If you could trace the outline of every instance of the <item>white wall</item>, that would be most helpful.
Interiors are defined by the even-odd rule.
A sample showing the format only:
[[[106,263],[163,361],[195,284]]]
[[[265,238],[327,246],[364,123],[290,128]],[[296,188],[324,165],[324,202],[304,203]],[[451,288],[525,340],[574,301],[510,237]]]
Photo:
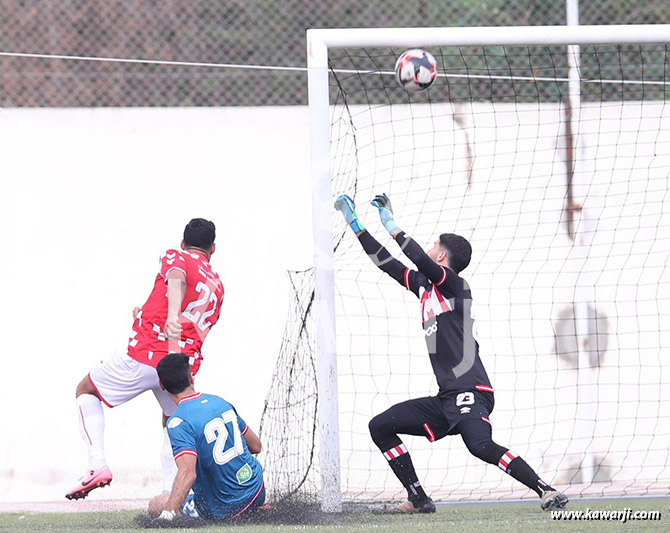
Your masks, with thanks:
[[[211,261],[227,287],[221,319],[206,342],[197,388],[227,397],[257,429],[283,331],[288,293],[285,269],[304,269],[312,264],[307,112],[305,108],[0,110],[0,229],[3,240],[0,276],[5,285],[1,316],[6,384],[0,393],[0,501],[59,500],[86,468],[85,450],[78,433],[74,399],[75,386],[97,360],[125,347],[131,324],[131,308],[144,302],[153,284],[159,253],[179,244],[184,224],[196,215],[216,221],[218,250]],[[463,133],[453,125],[449,106],[412,109],[413,120],[398,123],[391,139],[386,112],[401,120],[408,111],[399,105],[357,118],[359,215],[380,238],[384,235],[367,200],[380,191],[392,194],[400,223],[426,246],[445,227],[470,235],[476,250],[468,278],[475,292],[483,357],[497,392],[496,437],[522,454],[545,474],[566,484],[575,479],[572,462],[588,448],[592,454],[605,454],[617,483],[649,477],[656,483],[667,478],[668,419],[667,305],[660,295],[668,283],[670,204],[668,188],[670,113],[661,106],[632,104],[584,110],[583,166],[578,169],[576,195],[599,222],[592,249],[594,270],[582,272],[560,223],[565,191],[558,108],[476,106],[468,110],[475,155],[473,189],[465,195]],[[338,306],[348,306],[338,319],[340,380],[356,397],[340,396],[341,439],[346,461],[374,480],[375,488],[397,490],[397,484],[367,435],[367,420],[394,402],[429,392],[432,381],[414,302],[379,274],[347,232],[338,284]],[[91,493],[91,500],[148,497],[160,490],[160,411],[150,394],[106,412],[108,461],[116,476],[111,487]],[[594,406],[587,412],[576,401],[575,375],[553,353],[553,321],[563,305],[574,300],[575,275],[589,285],[610,322],[611,350],[599,372]],[[483,485],[509,495],[512,486],[497,470],[471,460],[457,437],[428,447],[422,439],[408,440],[421,472],[430,471],[429,486],[481,497]],[[345,178],[335,183],[335,193],[352,191]],[[634,280],[620,279],[627,269],[635,272]],[[585,436],[582,418],[594,428]],[[382,125],[366,131],[367,121]]]
[[[283,331],[288,293],[286,269],[306,268],[312,265],[311,220],[306,108],[197,109],[0,109],[0,230],[2,237],[0,273],[4,288],[0,314],[4,384],[0,393],[0,501],[60,500],[86,468],[86,453],[78,432],[74,398],[76,384],[98,360],[125,348],[132,322],[131,309],[143,303],[152,288],[159,256],[166,248],[179,246],[184,225],[193,217],[206,217],[217,224],[217,251],[211,261],[223,280],[226,292],[220,321],[204,344],[204,362],[196,384],[199,389],[224,396],[235,405],[251,426],[257,428]],[[116,477],[111,487],[92,493],[91,499],[148,497],[160,491],[159,449],[162,442],[159,407],[150,393],[112,410],[106,409],[108,462]]]

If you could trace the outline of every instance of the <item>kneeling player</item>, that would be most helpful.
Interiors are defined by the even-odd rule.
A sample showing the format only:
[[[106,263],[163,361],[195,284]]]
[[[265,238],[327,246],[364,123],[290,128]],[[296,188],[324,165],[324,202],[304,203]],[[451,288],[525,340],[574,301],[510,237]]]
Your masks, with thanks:
[[[168,354],[157,364],[157,371],[161,384],[179,407],[166,424],[178,470],[171,493],[154,497],[149,503],[149,513],[162,520],[171,521],[178,515],[213,520],[239,517],[252,511],[264,502],[265,494],[262,468],[252,453],[260,453],[261,441],[239,416],[233,406],[218,396],[195,392],[188,356],[184,354]]]
[[[358,219],[353,201],[344,194],[338,198],[335,204],[358,237],[361,245],[378,267],[420,298],[423,324],[432,367],[438,382],[439,392],[437,396],[420,398],[396,404],[371,420],[369,427],[372,438],[407,491],[409,500],[394,508],[398,512],[434,512],[436,507],[421,487],[408,451],[398,434],[426,436],[431,442],[448,435],[460,434],[469,451],[476,457],[501,469],[537,493],[543,510],[563,508],[568,501],[567,497],[544,482],[522,458],[492,440],[492,428],[489,416],[494,407],[493,389],[479,355],[479,347],[472,333],[473,321],[470,313],[471,295],[468,284],[457,274],[470,264],[471,246],[467,240],[455,234],[442,234],[427,253],[395,224],[390,202],[386,195],[377,196],[372,203],[378,210],[383,224],[418,270],[407,269],[368,233]]]

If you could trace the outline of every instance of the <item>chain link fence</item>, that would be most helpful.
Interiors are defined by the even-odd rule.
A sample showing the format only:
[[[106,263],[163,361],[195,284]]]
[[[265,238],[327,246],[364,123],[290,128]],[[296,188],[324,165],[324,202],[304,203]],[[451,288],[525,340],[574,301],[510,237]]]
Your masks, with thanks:
[[[565,3],[534,0],[371,0],[365,3],[351,0],[196,0],[187,3],[168,0],[63,0],[58,2],[31,0],[0,0],[0,52],[87,57],[98,57],[208,63],[302,67],[306,66],[305,33],[307,28],[366,27],[559,25],[566,23]],[[203,66],[163,65],[72,59],[35,58],[1,55],[0,60],[0,107],[233,106],[282,105],[303,105],[307,103],[305,70],[288,71],[256,70]],[[670,4],[665,0],[581,0],[580,24],[670,23]]]

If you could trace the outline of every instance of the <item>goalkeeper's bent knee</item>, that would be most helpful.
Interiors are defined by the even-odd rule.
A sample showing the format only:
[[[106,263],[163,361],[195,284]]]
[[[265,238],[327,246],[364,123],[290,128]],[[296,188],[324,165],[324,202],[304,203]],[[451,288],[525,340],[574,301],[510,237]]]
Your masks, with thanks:
[[[381,451],[385,451],[395,446],[401,445],[402,441],[394,431],[390,422],[383,412],[370,420],[368,426],[371,437],[373,441]]]

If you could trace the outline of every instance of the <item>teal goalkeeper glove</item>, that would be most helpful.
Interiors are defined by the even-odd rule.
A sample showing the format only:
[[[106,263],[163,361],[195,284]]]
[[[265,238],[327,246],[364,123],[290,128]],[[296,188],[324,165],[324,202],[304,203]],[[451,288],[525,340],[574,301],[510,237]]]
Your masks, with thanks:
[[[385,193],[381,195],[376,195],[374,199],[371,203],[374,207],[378,208],[381,221],[388,232],[392,235],[395,231],[399,231],[400,229],[396,224],[393,217],[393,213],[389,197]]]
[[[353,231],[357,233],[365,230],[364,226],[359,220],[355,212],[355,204],[348,195],[339,195],[335,202],[334,207],[343,214],[345,220],[350,226]]]

